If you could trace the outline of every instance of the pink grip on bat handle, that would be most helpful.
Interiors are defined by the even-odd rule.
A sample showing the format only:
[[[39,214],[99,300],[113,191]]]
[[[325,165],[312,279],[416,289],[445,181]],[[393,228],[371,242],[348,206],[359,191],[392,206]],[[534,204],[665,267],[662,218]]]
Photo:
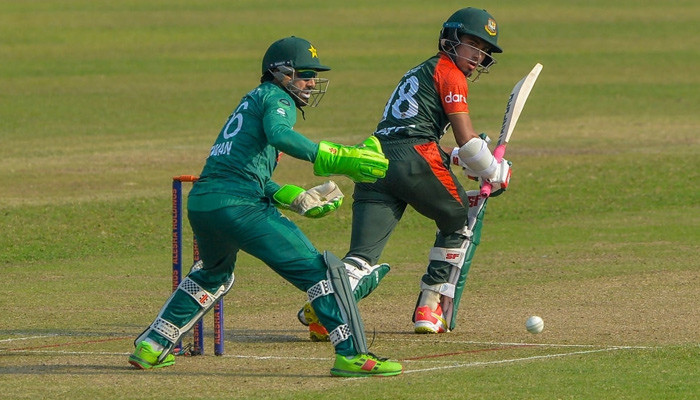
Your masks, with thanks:
[[[506,144],[501,144],[496,147],[493,154],[497,161],[498,162],[500,163],[503,159],[506,148]]]
[[[500,163],[503,159],[504,153],[505,153],[506,145],[502,144],[497,146],[494,150],[493,154],[495,159]],[[485,182],[481,188],[480,194],[482,198],[486,198],[490,196],[492,188],[492,184]]]

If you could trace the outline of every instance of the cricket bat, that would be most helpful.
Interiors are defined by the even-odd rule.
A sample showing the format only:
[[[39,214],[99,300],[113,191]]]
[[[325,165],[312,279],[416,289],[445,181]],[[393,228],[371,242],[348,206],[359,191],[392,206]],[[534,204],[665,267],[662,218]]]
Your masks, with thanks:
[[[506,107],[498,142],[493,154],[497,161],[501,162],[504,156],[506,148],[521,113],[528,97],[543,67],[540,63],[537,63],[527,76],[522,79],[515,85],[510,94]],[[480,195],[485,198],[489,197],[492,189],[492,185],[485,181],[481,187]]]

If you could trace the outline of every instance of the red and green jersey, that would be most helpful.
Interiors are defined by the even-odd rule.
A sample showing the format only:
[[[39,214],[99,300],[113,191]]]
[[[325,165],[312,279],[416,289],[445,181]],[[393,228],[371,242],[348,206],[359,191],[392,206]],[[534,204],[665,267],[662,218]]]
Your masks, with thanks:
[[[294,101],[286,91],[273,83],[265,82],[245,95],[224,125],[211,148],[200,178],[194,185],[190,193],[190,208],[205,209],[215,209],[223,199],[234,201],[231,197],[256,201],[263,197],[268,197],[278,189],[279,185],[272,181],[271,176],[277,164],[279,152],[283,152],[293,157],[313,162],[319,146],[292,129],[296,121],[296,110]],[[205,194],[220,194],[221,196],[208,196],[206,200],[192,198]]]
[[[387,102],[382,119],[379,123],[374,134],[383,141],[391,141],[409,139],[426,139],[430,141],[438,142],[449,126],[448,114],[469,112],[467,100],[468,88],[466,77],[446,55],[440,53],[430,58],[406,73],[402,78]]]

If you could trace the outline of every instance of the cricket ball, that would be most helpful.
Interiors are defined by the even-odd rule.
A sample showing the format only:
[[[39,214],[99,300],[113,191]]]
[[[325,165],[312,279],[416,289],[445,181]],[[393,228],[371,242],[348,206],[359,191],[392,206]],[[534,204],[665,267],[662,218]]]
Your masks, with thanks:
[[[541,333],[544,327],[544,323],[541,317],[537,316],[532,316],[527,319],[526,323],[526,327],[527,331],[533,334],[536,334]]]

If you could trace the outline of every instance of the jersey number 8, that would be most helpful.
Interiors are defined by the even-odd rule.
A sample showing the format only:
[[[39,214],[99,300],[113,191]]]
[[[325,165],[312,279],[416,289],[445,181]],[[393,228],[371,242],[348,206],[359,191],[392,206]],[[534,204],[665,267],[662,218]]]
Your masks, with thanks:
[[[390,100],[387,104],[384,111],[382,120],[386,120],[389,111],[391,108],[391,113],[394,118],[401,119],[411,118],[418,114],[418,103],[414,97],[419,89],[419,82],[417,76],[410,76],[397,86],[390,98]]]

